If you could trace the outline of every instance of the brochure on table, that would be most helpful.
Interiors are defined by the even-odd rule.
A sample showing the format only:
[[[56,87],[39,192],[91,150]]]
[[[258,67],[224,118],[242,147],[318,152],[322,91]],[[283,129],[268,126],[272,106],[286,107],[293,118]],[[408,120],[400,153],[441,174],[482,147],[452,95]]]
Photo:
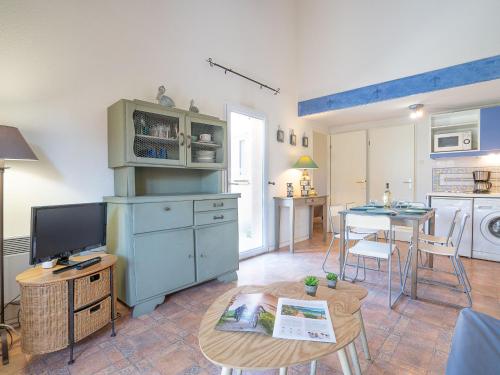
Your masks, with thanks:
[[[254,293],[250,294],[239,294],[233,297],[227,307],[216,326],[217,330],[223,331],[260,333],[278,338],[335,343],[336,340],[327,302],[320,300],[300,300],[285,298],[277,298],[271,294],[261,293]]]

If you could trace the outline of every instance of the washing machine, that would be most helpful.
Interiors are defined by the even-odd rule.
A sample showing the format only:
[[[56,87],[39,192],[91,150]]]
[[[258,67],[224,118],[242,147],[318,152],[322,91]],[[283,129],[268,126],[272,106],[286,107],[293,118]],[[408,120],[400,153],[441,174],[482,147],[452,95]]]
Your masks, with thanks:
[[[474,198],[474,205],[473,239],[473,258],[477,258],[482,259],[496,261],[500,262],[500,198]]]

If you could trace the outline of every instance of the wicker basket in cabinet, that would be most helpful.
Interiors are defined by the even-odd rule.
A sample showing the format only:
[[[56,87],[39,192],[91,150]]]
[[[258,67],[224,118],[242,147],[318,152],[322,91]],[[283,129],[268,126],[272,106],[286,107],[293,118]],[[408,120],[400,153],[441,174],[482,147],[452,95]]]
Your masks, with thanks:
[[[53,274],[51,269],[36,267],[19,274],[16,279],[20,285],[21,293],[21,346],[24,353],[29,354],[44,354],[70,347],[70,359],[69,363],[73,363],[73,347],[75,343],[111,323],[112,327],[112,335],[114,335],[115,303],[115,298],[113,278],[113,271],[117,256],[106,254],[101,254],[102,262],[81,270],[72,270],[58,274]],[[81,261],[95,256],[74,257],[74,261]]]

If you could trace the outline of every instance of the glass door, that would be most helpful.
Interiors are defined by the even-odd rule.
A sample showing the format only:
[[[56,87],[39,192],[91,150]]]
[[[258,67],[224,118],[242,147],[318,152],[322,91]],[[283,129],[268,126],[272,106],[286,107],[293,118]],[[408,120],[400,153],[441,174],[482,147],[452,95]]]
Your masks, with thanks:
[[[230,160],[229,167],[229,192],[234,193],[240,193],[239,206],[239,244],[240,258],[251,256],[267,251],[265,244],[266,234],[264,230],[265,216],[264,212],[265,186],[265,120],[263,116],[248,114],[243,111],[228,111],[229,127]]]

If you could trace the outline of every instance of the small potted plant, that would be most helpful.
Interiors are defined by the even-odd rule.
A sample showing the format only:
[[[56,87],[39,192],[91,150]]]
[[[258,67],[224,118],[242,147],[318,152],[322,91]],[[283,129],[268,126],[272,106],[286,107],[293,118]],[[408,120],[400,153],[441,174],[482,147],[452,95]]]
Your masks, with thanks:
[[[330,288],[331,288],[335,289],[337,284],[338,276],[336,273],[328,273],[326,277],[329,289]]]
[[[319,280],[317,277],[313,276],[308,276],[304,279],[305,289],[305,290],[308,295],[314,296],[316,295],[317,287],[318,289]]]

